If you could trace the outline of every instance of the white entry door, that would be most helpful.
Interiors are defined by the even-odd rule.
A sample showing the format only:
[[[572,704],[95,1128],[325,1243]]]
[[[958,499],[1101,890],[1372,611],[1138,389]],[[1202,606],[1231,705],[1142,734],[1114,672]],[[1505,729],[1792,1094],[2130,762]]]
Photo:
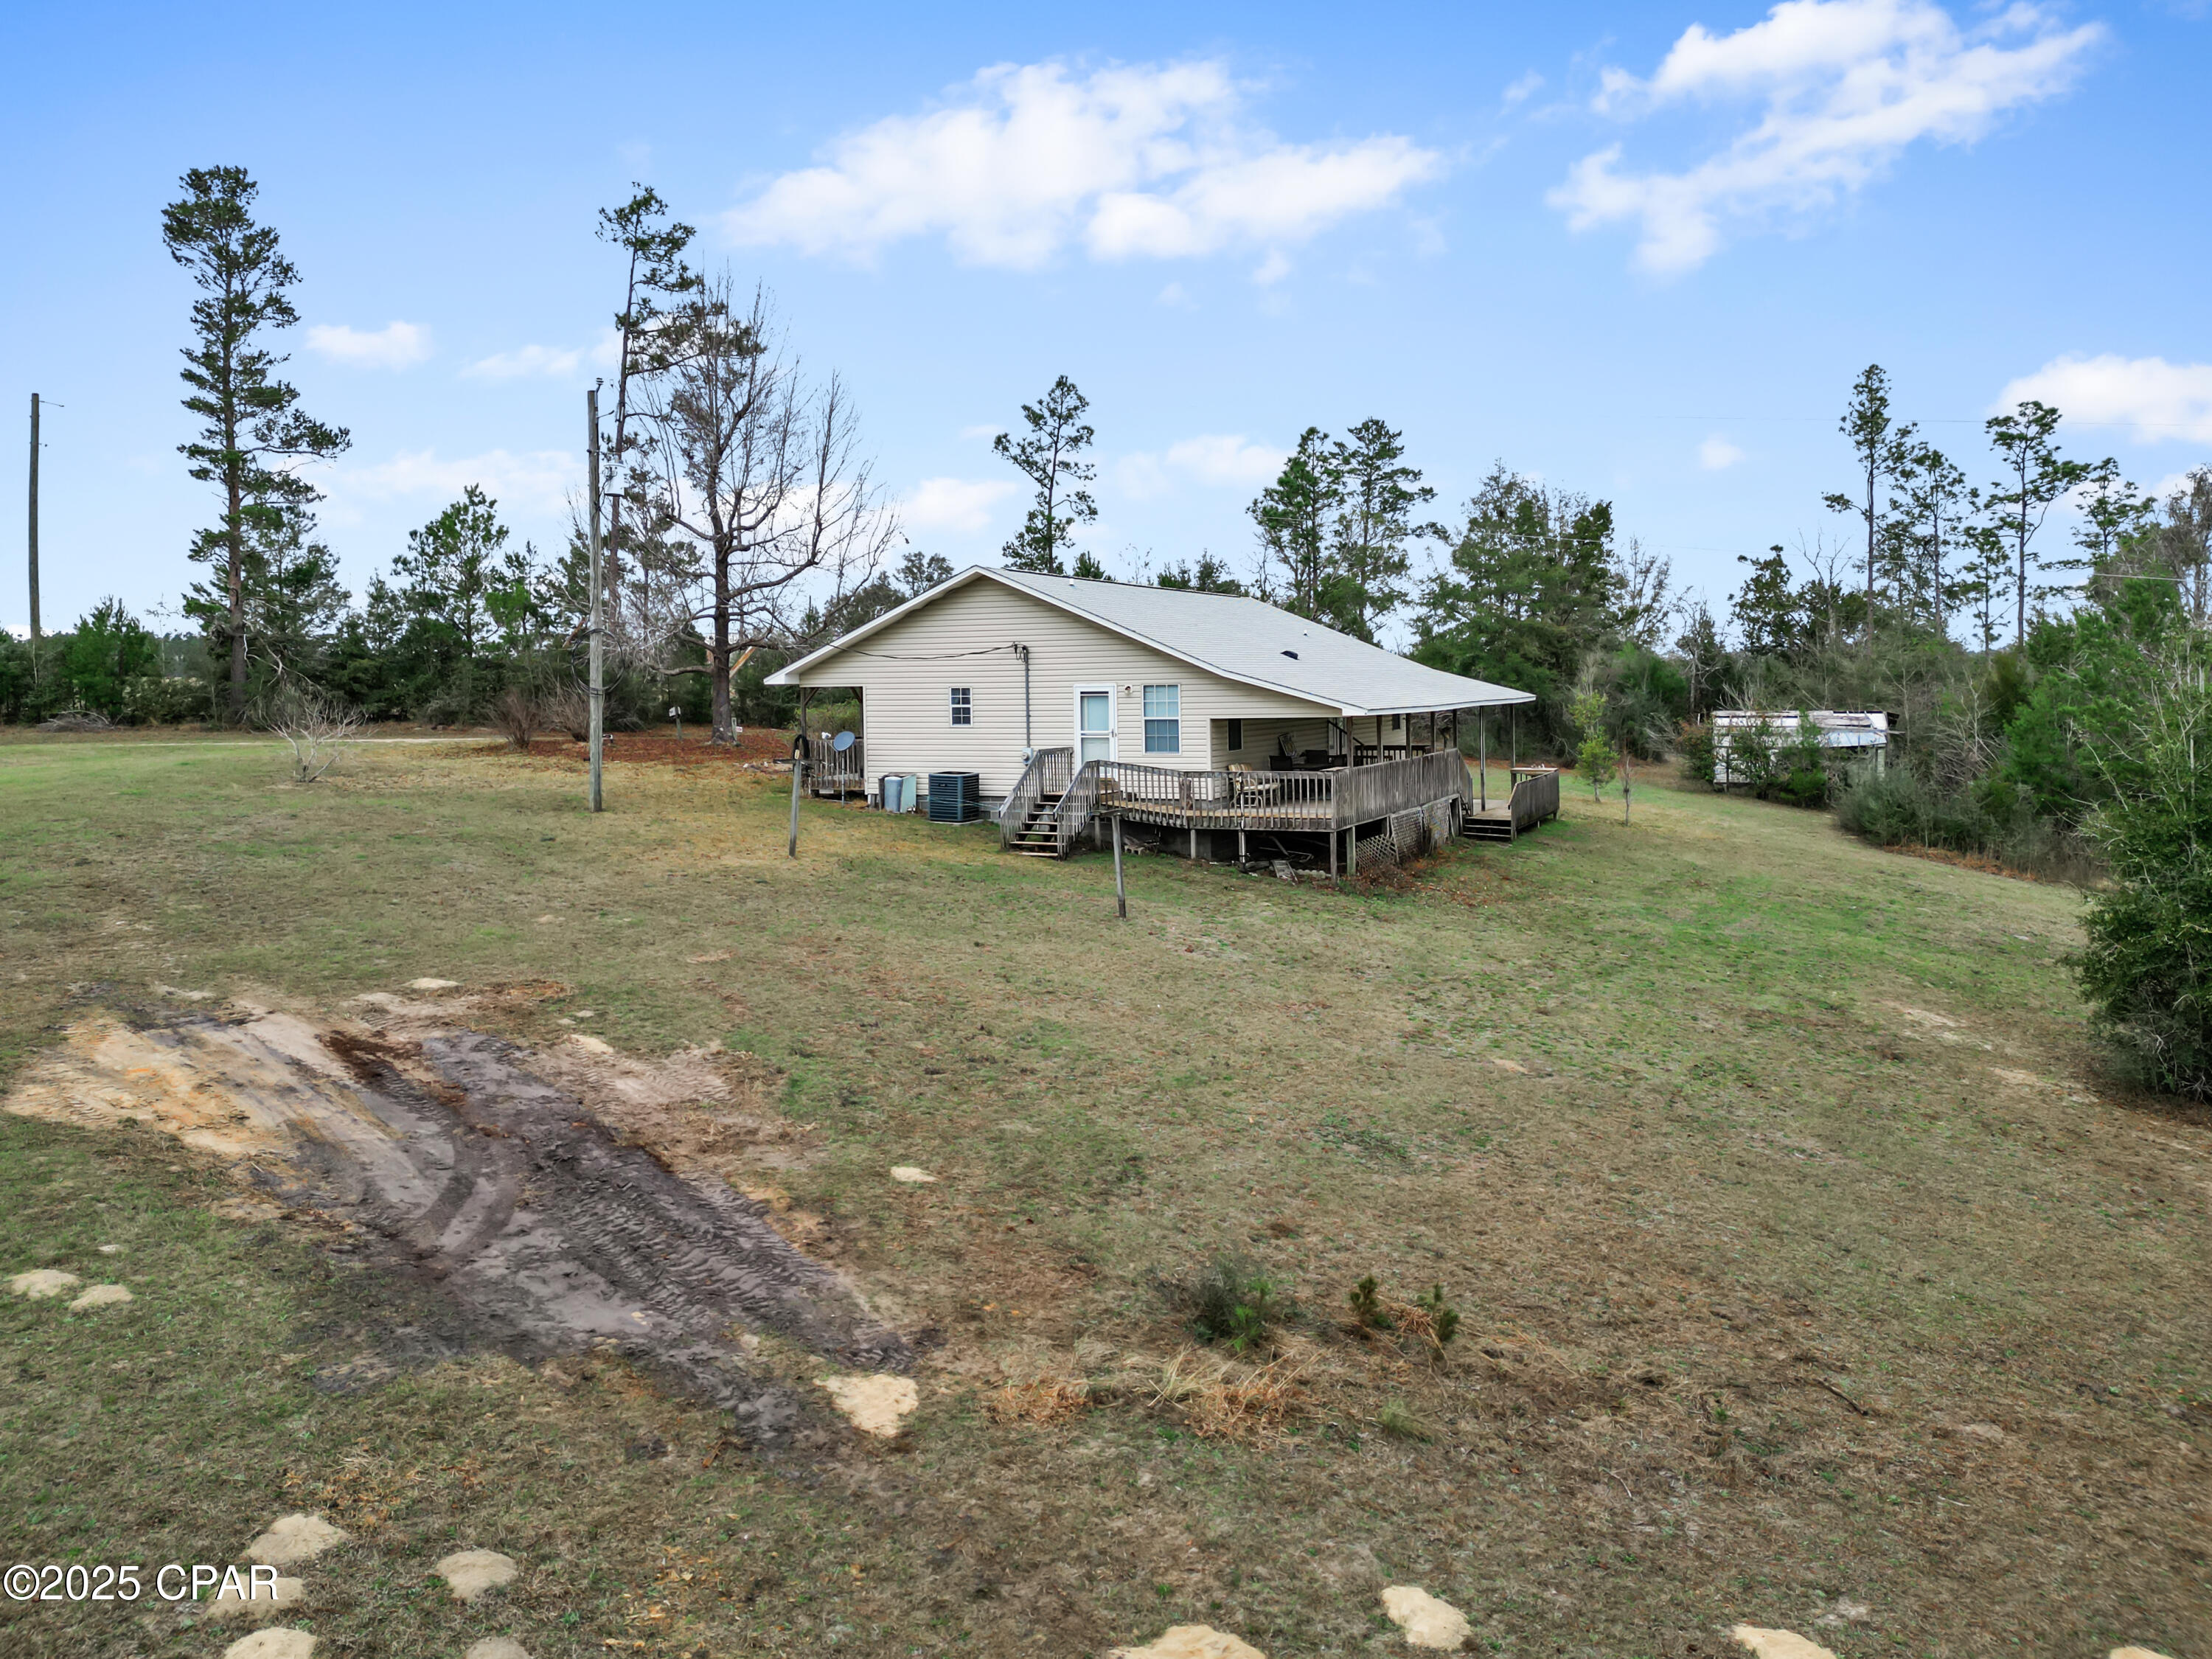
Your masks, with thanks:
[[[1076,687],[1077,765],[1094,760],[1111,761],[1114,757],[1115,725],[1115,693],[1111,686]]]

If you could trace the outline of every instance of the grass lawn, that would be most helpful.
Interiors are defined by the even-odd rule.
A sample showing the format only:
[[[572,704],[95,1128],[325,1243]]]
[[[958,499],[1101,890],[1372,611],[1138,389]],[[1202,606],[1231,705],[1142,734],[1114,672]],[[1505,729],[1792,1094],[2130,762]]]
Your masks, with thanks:
[[[228,1561],[277,1513],[325,1512],[356,1540],[307,1570],[318,1656],[447,1655],[505,1632],[533,1654],[1097,1654],[1189,1622],[1233,1631],[1273,1658],[1404,1650],[1376,1591],[1413,1583],[1468,1613],[1476,1652],[1626,1658],[1726,1652],[1732,1622],[1798,1629],[1844,1656],[2210,1654],[2212,1123],[2103,1077],[2062,958],[2078,943],[2076,894],[1864,848],[1812,814],[1645,784],[1631,823],[1571,790],[1562,820],[1510,848],[1462,848],[1390,887],[1341,891],[1140,856],[1117,925],[1109,860],[1003,857],[995,835],[809,804],[799,860],[784,857],[787,791],[731,765],[611,765],[605,816],[587,816],[572,761],[434,746],[373,746],[304,789],[265,744],[17,739],[0,744],[0,1085],[95,1012],[248,1003],[335,1019],[416,977],[558,983],[564,994],[485,1004],[475,1025],[534,1045],[582,1030],[642,1056],[719,1040],[773,1066],[794,1148],[759,1176],[789,1199],[783,1223],[924,1350],[908,1432],[763,1455],[726,1443],[722,1419],[599,1355],[538,1364],[440,1342],[437,1285],[346,1267],[306,1226],[255,1216],[223,1166],[152,1131],[94,1133],[0,1115],[0,1276],[49,1266],[132,1289],[125,1308],[0,1297],[0,1494],[9,1561]],[[1223,1435],[1172,1381],[1206,1364],[1160,1285],[1226,1255],[1251,1262],[1293,1306],[1249,1363],[1291,1389],[1285,1415]],[[238,1633],[147,1604],[0,1606],[9,1655],[215,1656]],[[1365,1274],[1401,1301],[1440,1283],[1462,1321],[1441,1363],[1410,1334],[1351,1329],[1346,1293]],[[471,1547],[515,1556],[517,1583],[466,1608],[426,1576],[436,1557]],[[759,1363],[809,1381],[821,1367],[769,1341]]]

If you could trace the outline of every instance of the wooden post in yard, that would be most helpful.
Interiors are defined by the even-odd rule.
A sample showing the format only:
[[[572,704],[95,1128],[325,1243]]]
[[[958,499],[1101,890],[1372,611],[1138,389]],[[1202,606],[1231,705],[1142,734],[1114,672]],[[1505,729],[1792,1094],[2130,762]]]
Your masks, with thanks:
[[[27,572],[32,674],[34,684],[39,680],[41,628],[39,555],[40,503],[40,395],[34,392],[30,394],[29,457],[28,466]]]
[[[787,857],[795,859],[799,836],[800,795],[805,770],[806,702],[806,690],[801,687],[799,701],[799,730],[793,746],[792,763],[793,774]]]
[[[589,689],[588,693],[589,810],[594,813],[603,811],[604,690],[604,614],[598,387],[587,390],[587,445],[589,537]]]
[[[790,817],[787,856],[795,860],[799,836],[800,793],[805,769],[805,762],[795,751],[793,761],[793,780],[790,805]]]
[[[1112,837],[1117,907],[1117,916],[1125,921],[1127,915],[1122,859],[1121,813],[1117,811],[1112,814]]]

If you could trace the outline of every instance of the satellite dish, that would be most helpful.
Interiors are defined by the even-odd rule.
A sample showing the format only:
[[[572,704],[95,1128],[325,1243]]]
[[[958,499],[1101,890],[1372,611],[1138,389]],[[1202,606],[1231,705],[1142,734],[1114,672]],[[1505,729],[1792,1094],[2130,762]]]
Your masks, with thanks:
[[[849,731],[838,732],[832,743],[832,747],[835,750],[842,753],[850,749],[856,740],[855,734]]]

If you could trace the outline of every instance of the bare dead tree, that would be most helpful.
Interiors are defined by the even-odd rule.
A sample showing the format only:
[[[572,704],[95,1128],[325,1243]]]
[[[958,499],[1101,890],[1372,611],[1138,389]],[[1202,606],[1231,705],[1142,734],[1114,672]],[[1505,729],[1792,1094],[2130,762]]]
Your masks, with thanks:
[[[1636,643],[1656,652],[1663,647],[1676,610],[1676,600],[1672,591],[1671,561],[1663,554],[1645,550],[1638,539],[1632,537],[1612,562],[1619,588],[1619,618],[1622,632]]]
[[[736,655],[748,648],[800,643],[806,614],[817,615],[873,574],[896,533],[896,521],[860,453],[850,395],[834,374],[817,392],[805,391],[797,361],[787,356],[766,293],[757,289],[742,311],[727,274],[709,281],[677,319],[666,368],[647,383],[643,405],[655,435],[653,522],[663,534],[689,540],[696,572],[685,623],[704,625],[713,698],[713,741],[733,741],[729,679]]]
[[[273,689],[264,705],[262,723],[284,740],[292,756],[294,781],[301,784],[313,783],[329,771],[357,735],[363,722],[360,711],[328,695],[288,679]]]

